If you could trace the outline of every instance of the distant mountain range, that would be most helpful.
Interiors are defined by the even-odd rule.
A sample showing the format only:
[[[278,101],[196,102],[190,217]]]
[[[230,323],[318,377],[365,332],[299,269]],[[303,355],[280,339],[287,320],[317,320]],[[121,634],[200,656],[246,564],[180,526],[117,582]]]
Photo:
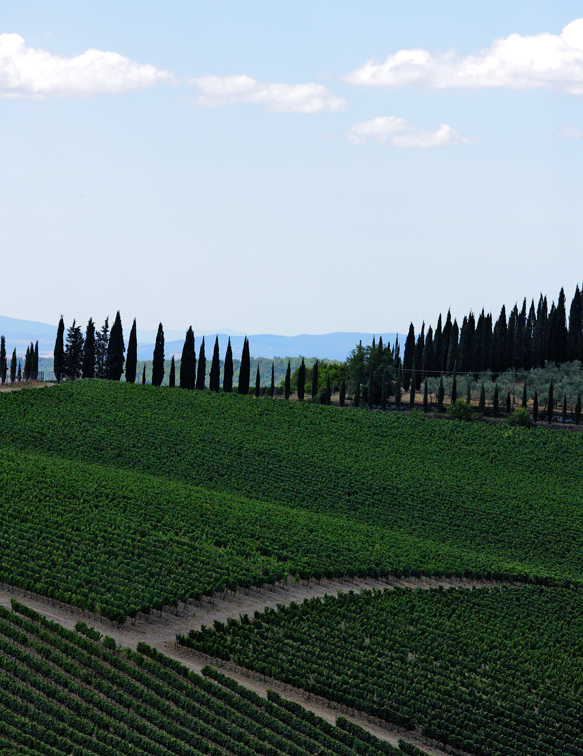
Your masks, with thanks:
[[[283,336],[271,334],[249,335],[251,357],[292,357],[301,356],[343,361],[360,340],[365,345],[371,344],[373,338],[382,335],[383,341],[393,343],[397,334],[391,333],[378,334],[354,332],[335,332],[327,334],[316,335],[304,334],[296,336]],[[23,355],[29,343],[39,341],[39,351],[41,355],[52,356],[56,334],[57,326],[0,316],[0,335],[5,335],[8,354],[16,347],[18,355]],[[197,355],[203,335],[205,339],[205,350],[207,359],[211,358],[216,334],[218,334],[221,358],[223,359],[230,336],[234,359],[240,357],[245,335],[231,329],[223,329],[218,332],[195,331]],[[152,358],[156,331],[138,331],[138,359],[147,360]],[[165,335],[165,353],[168,358],[172,355],[180,357],[184,340],[184,333],[176,331],[167,331]],[[129,333],[129,329],[125,332],[126,344]]]

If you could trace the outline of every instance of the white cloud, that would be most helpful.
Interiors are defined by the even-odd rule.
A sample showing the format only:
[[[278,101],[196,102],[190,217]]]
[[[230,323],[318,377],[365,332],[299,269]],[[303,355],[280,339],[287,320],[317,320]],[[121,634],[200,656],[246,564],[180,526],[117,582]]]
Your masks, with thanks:
[[[175,81],[174,76],[169,72],[148,64],[139,64],[117,53],[91,49],[78,56],[67,58],[27,46],[24,39],[19,34],[0,34],[0,95],[6,97],[32,97],[41,98],[47,95],[74,96],[84,96],[100,94],[118,94],[153,85],[161,81]]]
[[[187,82],[197,88],[200,93],[196,100],[197,104],[206,107],[220,107],[233,104],[262,104],[272,111],[287,112],[313,113],[325,110],[330,111],[342,111],[347,103],[343,98],[333,96],[323,85],[316,83],[290,84],[260,82],[246,75],[218,76],[210,75],[191,79]]]
[[[432,54],[422,49],[405,49],[388,56],[383,64],[370,60],[347,76],[345,80],[355,85],[393,87],[414,86],[433,88],[496,88],[527,89],[544,87],[576,95],[583,95],[583,18],[569,23],[558,36],[548,33],[532,36],[523,36],[516,34],[494,40],[490,47],[459,60],[454,51]]]
[[[559,133],[560,136],[564,136],[576,140],[583,138],[583,131],[577,128],[573,127],[566,127],[561,129]]]
[[[454,145],[464,143],[470,143],[474,141],[461,136],[449,125],[443,124],[434,132],[410,125],[404,118],[389,116],[385,117],[378,117],[368,121],[355,122],[346,133],[346,137],[354,144],[363,144],[369,139],[384,143],[387,142],[396,147],[423,148]]]

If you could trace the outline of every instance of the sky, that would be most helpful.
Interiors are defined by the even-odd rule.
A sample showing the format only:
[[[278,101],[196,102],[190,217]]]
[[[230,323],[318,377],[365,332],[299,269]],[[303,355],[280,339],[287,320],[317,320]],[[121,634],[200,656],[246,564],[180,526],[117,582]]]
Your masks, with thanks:
[[[136,318],[140,329],[231,329],[244,333],[406,332],[409,324],[434,323],[449,308],[460,320],[470,311],[492,311],[544,294],[555,301],[562,286],[569,299],[583,276],[583,12],[580,2],[528,0],[375,1],[135,0],[21,0],[4,4],[0,16],[0,141],[1,315],[45,322],[102,320],[120,310],[124,326]]]

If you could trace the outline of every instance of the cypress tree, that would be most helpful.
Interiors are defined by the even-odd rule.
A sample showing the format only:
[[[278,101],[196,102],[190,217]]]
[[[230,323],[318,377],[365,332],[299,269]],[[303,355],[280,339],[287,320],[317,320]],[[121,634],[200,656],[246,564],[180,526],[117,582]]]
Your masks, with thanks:
[[[7,367],[5,337],[1,335],[0,340],[0,382],[3,386],[6,380]]]
[[[62,315],[61,317],[58,326],[54,350],[54,372],[57,383],[60,383],[65,372],[64,353],[64,320]],[[11,377],[11,382],[14,382],[16,371],[16,362],[14,362],[14,376],[13,378],[12,363],[10,375]]]
[[[24,380],[28,380],[30,376],[31,370],[31,361],[30,346],[27,346],[25,357],[24,368]]]
[[[548,422],[551,423],[552,421],[554,405],[554,389],[553,382],[552,378],[549,386],[548,399],[548,405],[547,403],[548,411]]]
[[[250,376],[250,352],[248,339],[245,336],[243,347],[240,367],[239,374],[238,393],[242,395],[247,395],[249,392]]]
[[[223,391],[229,393],[232,391],[234,369],[233,364],[232,349],[229,336],[225,358],[223,372]]]
[[[169,387],[174,388],[175,386],[175,360],[174,355],[172,355],[171,360],[170,372],[169,377]]]
[[[565,393],[564,396],[562,412],[562,418],[563,424],[565,424],[567,417],[567,398]]]
[[[107,352],[109,340],[109,328],[108,317],[107,317],[100,332],[96,334],[95,353],[95,377],[100,378],[106,378],[106,370]]]
[[[125,347],[120,312],[118,311],[110,333],[107,349],[106,368],[106,377],[111,380],[119,381],[123,372]]]
[[[575,407],[575,424],[578,425],[580,424],[581,416],[582,405],[581,400],[581,393],[578,393],[577,401]]]
[[[204,390],[205,386],[206,376],[206,366],[205,343],[205,339],[203,335],[201,346],[199,352],[198,364],[197,369],[197,373],[196,386],[197,390]]]
[[[255,398],[259,398],[261,391],[261,385],[260,370],[259,361],[257,365],[257,366],[255,382]]]
[[[484,383],[482,383],[480,392],[479,401],[479,410],[481,414],[485,411],[485,403],[486,399],[485,394],[485,387]]]
[[[339,398],[339,406],[344,408],[345,404],[346,386],[345,380],[342,380],[340,387]]]
[[[84,342],[80,326],[76,326],[76,322],[74,319],[72,326],[68,329],[64,357],[64,372],[70,380],[75,380],[82,376],[83,356],[83,350]]]
[[[33,379],[38,381],[39,371],[39,352],[38,339],[35,343],[34,355],[33,366]]]
[[[288,362],[285,378],[284,387],[284,396],[285,400],[289,400],[291,388],[291,367],[289,359]]]
[[[511,396],[509,391],[507,392],[506,403],[506,414],[509,415],[511,411]]]
[[[386,369],[383,374],[382,384],[381,389],[381,407],[382,411],[386,411],[387,405],[387,385],[388,375]]]
[[[416,378],[415,366],[413,365],[411,377],[410,388],[409,405],[410,409],[413,409],[415,404]]]
[[[411,371],[413,370],[415,359],[415,350],[416,346],[415,333],[413,324],[411,322],[405,344],[403,363],[403,371],[402,382],[404,391],[409,391]]]
[[[305,389],[305,375],[306,371],[304,359],[302,356],[302,361],[298,371],[298,391],[297,389],[298,397],[298,401],[304,401]]]
[[[84,346],[82,372],[83,378],[93,378],[95,375],[95,327],[92,318],[90,318],[87,325]]]
[[[536,389],[535,390],[533,401],[533,421],[536,423],[538,419],[538,393]]]
[[[448,311],[445,324],[442,331],[442,363],[439,368],[442,372],[447,370],[447,363],[451,338],[452,322],[450,309]]]
[[[528,408],[527,407],[527,381],[525,380],[524,382],[522,398],[521,407],[524,409]]]
[[[145,363],[143,367],[142,380],[142,385],[146,385],[146,368]]]
[[[22,377],[21,363],[19,359],[18,364],[17,381],[21,383]]]
[[[196,365],[195,346],[195,341],[192,326],[189,326],[186,334],[181,356],[180,373],[180,388],[192,390],[195,388]]]
[[[14,348],[12,355],[10,367],[10,378],[11,384],[15,383],[16,379],[17,371],[17,361],[16,348]],[[63,371],[60,372],[60,378],[63,374]]]
[[[423,403],[423,412],[427,414],[429,406],[428,403],[428,384],[427,377],[424,381]]]
[[[270,394],[271,398],[274,398],[275,394],[275,376],[274,361],[272,361],[271,376]]]
[[[312,370],[311,398],[312,402],[317,400],[318,389],[319,375],[318,376],[319,370],[319,363],[317,359]]]
[[[499,413],[499,387],[497,383],[495,385],[493,400],[493,413],[494,417],[498,417]]]
[[[136,319],[134,318],[128,343],[127,355],[125,372],[126,382],[134,384],[136,380],[137,362],[137,332]]]
[[[209,380],[209,387],[211,391],[219,392],[220,388],[220,366],[219,347],[218,336],[217,334],[214,347]]]
[[[456,370],[459,353],[459,327],[455,319],[451,328],[447,360],[447,372],[450,373]]]
[[[445,394],[443,380],[443,374],[441,374],[437,394],[437,411],[441,413],[444,412],[444,402]]]
[[[4,336],[0,336],[0,381],[3,386],[6,382],[7,368],[6,349],[5,338]]]
[[[469,375],[468,374],[467,381],[466,402],[471,405],[471,380]]]
[[[165,356],[164,352],[165,342],[162,323],[159,323],[153,355],[152,372],[152,377],[151,382],[153,386],[161,386],[165,372],[164,365]]]
[[[372,352],[371,357],[369,364],[369,373],[367,387],[367,391],[368,405],[369,409],[373,409],[374,395],[374,384],[373,371]]]
[[[457,397],[457,385],[456,366],[455,362],[453,368],[453,373],[451,389],[451,405],[455,404]],[[452,332],[453,334],[453,329]]]
[[[355,407],[359,407],[360,405],[361,391],[361,385],[359,380],[356,385],[356,388],[353,400],[353,404]]]
[[[329,373],[329,371],[327,375],[326,392],[326,404],[330,406],[331,400],[331,382]]]

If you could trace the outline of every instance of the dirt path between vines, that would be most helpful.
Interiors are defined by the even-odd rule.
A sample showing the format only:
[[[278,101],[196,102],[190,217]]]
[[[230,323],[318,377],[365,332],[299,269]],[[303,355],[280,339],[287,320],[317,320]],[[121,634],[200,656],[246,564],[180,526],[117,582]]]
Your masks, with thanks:
[[[227,618],[237,619],[242,614],[250,614],[293,602],[300,603],[309,598],[351,591],[357,592],[373,588],[384,590],[397,586],[424,589],[436,588],[440,585],[450,587],[495,585],[492,581],[419,578],[390,578],[386,581],[356,578],[352,580],[324,580],[319,584],[313,581],[283,587],[279,585],[238,593],[190,604],[175,613],[168,611],[152,613],[148,620],[141,616],[133,623],[129,619],[122,628],[101,617],[35,594],[0,584],[0,604],[9,608],[12,598],[70,629],[74,629],[76,623],[81,620],[113,638],[121,646],[136,649],[139,642],[145,642],[181,662],[197,673],[208,663],[219,668],[239,683],[265,697],[268,689],[276,690],[284,697],[295,701],[334,725],[337,716],[341,715],[365,728],[379,738],[396,746],[399,738],[412,742],[433,756],[444,756],[445,752],[416,734],[352,711],[333,703],[228,663],[222,663],[176,645],[176,634],[186,634],[192,629],[199,630],[202,625],[211,626],[215,620],[226,622]]]

